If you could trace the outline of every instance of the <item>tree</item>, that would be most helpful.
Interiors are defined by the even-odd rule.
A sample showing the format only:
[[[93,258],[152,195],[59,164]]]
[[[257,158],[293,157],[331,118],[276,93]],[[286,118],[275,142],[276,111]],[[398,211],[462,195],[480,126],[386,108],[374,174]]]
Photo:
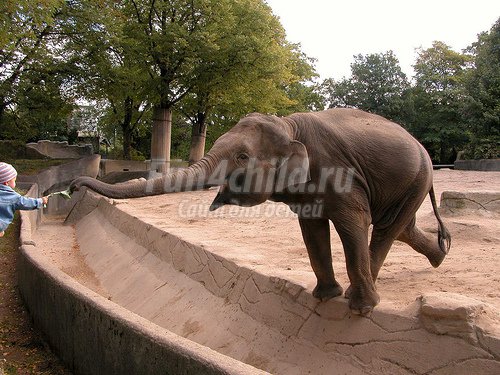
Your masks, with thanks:
[[[25,140],[46,133],[51,133],[50,128],[59,128],[64,127],[65,119],[70,105],[62,90],[63,81],[54,76],[63,67],[56,59],[57,52],[56,45],[51,43],[58,34],[58,24],[63,14],[64,0],[3,0],[0,5],[0,137],[18,138],[22,136]],[[46,130],[35,128],[41,126],[47,126]],[[22,135],[20,129],[25,131]]]
[[[183,103],[184,108],[191,107],[191,116],[198,124],[206,119],[208,111],[235,91],[236,81],[240,90],[247,88],[247,97],[259,90],[269,99],[272,94],[278,95],[276,87],[286,81],[287,70],[282,67],[287,56],[283,49],[284,33],[276,19],[271,16],[270,9],[260,0],[217,1],[213,0],[163,0],[159,1],[133,0],[125,3],[108,2],[109,14],[114,15],[112,25],[104,23],[106,31],[113,30],[109,35],[109,47],[113,49],[112,54],[107,46],[104,51],[111,63],[106,69],[114,68],[116,73],[129,71],[124,76],[134,81],[135,92],[143,94],[137,97],[149,104],[153,110],[152,150],[156,153],[151,158],[159,164],[159,169],[163,170],[163,163],[169,156],[172,111],[184,99],[190,99],[190,104]],[[130,94],[130,87],[124,92],[123,108],[133,108],[133,112],[145,107]],[[120,79],[112,79],[110,88]],[[274,102],[268,99],[268,106],[272,108]],[[137,76],[139,72],[145,73],[142,77]],[[96,69],[103,69],[96,64]]]
[[[400,122],[404,119],[406,97],[409,87],[409,82],[399,66],[399,62],[392,51],[384,53],[354,56],[354,61],[351,65],[351,78],[345,78],[338,82],[327,80],[323,83],[323,88],[329,97],[329,106],[354,107],[378,114],[390,119]]]
[[[123,158],[128,159],[132,158],[134,140],[145,125],[145,119],[151,107],[145,82],[149,79],[146,68],[139,65],[134,61],[135,55],[132,47],[124,38],[123,32],[126,26],[126,20],[123,15],[123,5],[117,2],[109,1],[104,2],[95,0],[74,0],[68,3],[66,22],[62,25],[63,37],[59,43],[64,46],[61,53],[68,66],[74,67],[71,72],[66,78],[69,84],[86,102],[104,104],[99,106],[99,117],[105,122],[98,124],[102,131],[106,132],[116,138],[116,129],[120,129],[120,137],[123,148]]]
[[[7,113],[3,135],[7,138],[28,141],[35,141],[41,139],[47,139],[68,142],[71,130],[68,125],[68,120],[74,108],[71,98],[66,96],[62,91],[64,80],[61,74],[61,67],[54,63],[41,66],[34,62],[30,65],[30,69],[23,73],[22,79],[16,87],[15,104]]]
[[[464,88],[464,81],[470,58],[463,54],[454,51],[443,42],[435,41],[431,48],[418,50],[418,56],[414,66],[415,72],[415,86],[412,93],[415,109],[415,116],[411,124],[410,129],[413,133],[426,147],[434,161],[441,163],[449,163],[454,161],[458,150],[467,142],[466,124],[463,114],[464,103],[466,96]]]
[[[297,78],[283,88],[289,100],[289,104],[285,104],[278,112],[278,115],[287,115],[291,113],[300,112],[323,110],[326,105],[324,97],[321,93],[320,85],[314,81],[318,76],[315,71],[315,64],[316,60],[307,56],[307,55],[300,51],[300,45],[292,45],[293,50],[293,54],[288,63],[293,74]]]
[[[468,51],[473,57],[473,65],[465,79],[465,84],[468,96],[465,111],[471,138],[471,142],[466,149],[467,156],[474,158],[500,158],[500,54],[498,49],[500,44],[500,17],[488,33],[481,33],[478,37],[478,41],[471,46]]]
[[[215,56],[203,63],[210,65],[200,69],[203,73],[190,95],[186,96],[181,103],[183,113],[188,117],[193,125],[189,160],[192,164],[204,155],[207,125],[217,123],[221,125],[220,119],[232,118],[234,123],[242,116],[251,112],[261,112],[287,114],[296,109],[306,110],[306,101],[319,101],[319,96],[313,92],[314,87],[306,87],[301,81],[310,80],[315,73],[311,61],[298,50],[298,46],[287,43],[283,30],[277,19],[270,12],[269,8],[259,1],[239,2],[240,9],[235,8],[237,15],[228,30],[221,30],[220,23],[217,32],[223,37]],[[216,115],[226,112],[225,116]],[[235,7],[238,2],[232,2]],[[252,3],[255,8],[249,7]]]

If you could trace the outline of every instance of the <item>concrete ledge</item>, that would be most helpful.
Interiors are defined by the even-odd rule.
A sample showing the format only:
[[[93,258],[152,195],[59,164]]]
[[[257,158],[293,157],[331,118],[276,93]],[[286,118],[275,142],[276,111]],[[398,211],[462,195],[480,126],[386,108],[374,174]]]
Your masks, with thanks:
[[[100,171],[99,176],[102,177],[112,172],[123,172],[146,171],[150,171],[150,161],[142,161],[124,160],[106,159],[102,159],[100,163]]]
[[[27,153],[30,154],[30,150],[33,150],[33,156],[42,155],[49,158],[58,159],[78,159],[82,157],[89,156],[93,154],[93,149],[92,145],[88,144],[84,145],[69,145],[67,141],[58,142],[56,141],[42,140],[35,143],[30,143],[26,144]]]
[[[151,170],[151,160],[140,161],[128,160],[106,159],[102,159],[100,163],[100,168],[99,177],[103,177],[113,172],[141,172],[139,171],[148,172]],[[171,172],[179,168],[186,167],[187,163],[177,159],[174,159],[169,162]],[[152,171],[153,174],[157,173],[156,171]]]
[[[500,213],[500,192],[496,191],[470,191],[466,192],[454,191],[444,191],[441,196],[440,204],[440,208],[446,211],[452,212],[458,212],[462,210],[468,210],[477,211],[485,213]]]
[[[20,292],[34,322],[35,326],[43,332],[50,345],[75,374],[142,374],[146,375],[159,374],[266,374],[261,371],[172,333],[129,311],[84,287],[48,262],[42,255],[31,238],[31,219],[28,212],[22,212],[21,248],[18,267],[18,281]]]
[[[454,165],[454,169],[459,170],[464,170],[487,171],[500,171],[500,159],[483,159],[479,160],[459,160],[455,161]]]

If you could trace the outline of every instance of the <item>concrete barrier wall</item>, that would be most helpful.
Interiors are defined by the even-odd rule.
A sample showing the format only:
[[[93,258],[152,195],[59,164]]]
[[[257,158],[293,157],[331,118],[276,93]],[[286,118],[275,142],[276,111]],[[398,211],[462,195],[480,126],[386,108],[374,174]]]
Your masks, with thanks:
[[[445,373],[471,373],[478,369],[485,374],[500,372],[500,341],[498,335],[483,330],[483,318],[497,315],[482,302],[450,293],[425,294],[409,308],[410,313],[390,308],[388,303],[382,302],[368,319],[351,315],[345,299],[339,298],[320,303],[304,287],[286,279],[257,272],[218,255],[201,245],[194,244],[156,227],[125,211],[120,203],[87,192],[83,206],[94,208],[90,215],[104,227],[112,243],[116,241],[109,224],[130,239],[140,250],[128,250],[118,245],[123,256],[118,259],[95,251],[88,253],[90,266],[106,283],[106,289],[115,300],[136,313],[156,319],[165,308],[155,302],[169,300],[160,287],[169,281],[156,276],[153,282],[147,274],[157,272],[156,266],[164,263],[199,283],[213,295],[223,300],[226,306],[232,306],[268,329],[287,338],[270,340],[274,345],[266,349],[266,353],[272,353],[275,347],[281,347],[288,355],[305,342],[315,349],[302,348],[311,362],[321,359],[327,368],[332,368],[328,361],[336,359],[335,368],[341,373],[432,373],[435,368],[443,368]],[[248,350],[259,357],[259,351],[269,343],[264,339],[259,343],[256,339],[248,344]],[[73,222],[85,222],[82,218],[89,210],[76,208],[68,217]],[[131,272],[129,282],[109,281],[121,272]],[[347,364],[341,359],[355,355],[357,369],[346,370]],[[218,316],[218,310],[205,311],[201,305],[194,310],[206,316]],[[219,324],[212,334],[216,337],[216,330],[230,331],[219,318]],[[295,363],[289,359],[294,368],[306,368],[308,364]],[[132,302],[130,296],[148,296]],[[130,279],[143,280],[144,284],[130,283]],[[246,321],[233,315],[229,321]],[[146,269],[145,274],[139,275],[140,264]],[[167,266],[160,267],[162,276],[167,272]],[[190,338],[196,341],[196,333],[190,333]],[[131,259],[132,263],[127,267],[125,259]],[[294,344],[283,349],[285,342]],[[107,264],[106,271],[102,273],[103,264]],[[322,358],[318,351],[328,353]],[[249,323],[239,329],[244,332]],[[207,346],[210,340],[201,339]],[[245,355],[235,358],[246,360]],[[275,353],[276,359],[283,353]],[[100,243],[107,243],[104,237]]]
[[[22,211],[21,216],[22,221],[20,254],[18,266],[18,283],[20,292],[36,327],[43,332],[48,343],[67,366],[76,374],[142,374],[146,375],[163,374],[266,374],[261,371],[172,333],[129,311],[82,286],[53,265],[42,255],[31,238],[31,228],[36,226],[33,212]],[[32,195],[36,194],[36,186],[28,193]]]
[[[84,176],[96,177],[99,171],[100,155],[93,155],[56,166],[50,167],[33,176],[18,176],[18,184],[37,184],[38,188],[37,196],[45,195],[53,192],[67,189],[71,181],[77,177]],[[80,194],[76,193],[74,199],[69,201],[59,196],[54,196],[50,198],[49,203],[44,211],[46,214],[55,215],[61,215],[67,213],[78,199]]]
[[[479,160],[459,160],[455,161],[454,165],[454,169],[459,170],[464,170],[487,171],[500,171],[500,159],[483,159]]]
[[[112,172],[135,171],[150,171],[150,161],[144,161],[122,160],[106,159],[102,159],[100,163],[100,169],[99,176],[102,177]]]
[[[115,172],[127,172],[150,171],[151,169],[151,161],[149,160],[142,161],[126,160],[102,159],[100,164],[100,168],[99,177],[103,177],[110,173]],[[178,169],[178,168],[187,167],[187,163],[186,163],[181,160],[175,159],[170,161],[170,173]],[[153,173],[157,173],[154,170]]]
[[[26,144],[27,152],[29,156],[31,150],[33,150],[33,156],[42,155],[49,158],[60,159],[78,159],[82,157],[89,156],[93,154],[93,146],[89,144],[83,145],[69,145],[67,141],[58,142],[56,141],[42,140],[40,141]]]

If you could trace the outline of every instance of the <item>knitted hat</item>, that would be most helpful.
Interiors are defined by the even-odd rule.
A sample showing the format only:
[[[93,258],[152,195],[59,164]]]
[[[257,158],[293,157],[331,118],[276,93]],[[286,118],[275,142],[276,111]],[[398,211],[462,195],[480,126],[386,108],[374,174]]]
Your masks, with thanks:
[[[0,163],[0,184],[7,182],[13,179],[17,176],[17,172],[13,166],[7,163],[1,162]]]

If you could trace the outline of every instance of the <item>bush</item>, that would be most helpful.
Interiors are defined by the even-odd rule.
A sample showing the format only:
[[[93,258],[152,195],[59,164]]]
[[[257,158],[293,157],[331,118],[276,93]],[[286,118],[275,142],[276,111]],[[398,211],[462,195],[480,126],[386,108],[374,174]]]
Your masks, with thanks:
[[[471,159],[475,160],[482,159],[493,159],[500,158],[500,136],[492,136],[492,137],[480,139],[472,139],[470,143],[464,148],[464,153],[463,155],[464,159]]]
[[[26,150],[25,143],[21,141],[15,140],[0,140],[0,160],[2,161],[9,160],[22,159],[26,158]]]

